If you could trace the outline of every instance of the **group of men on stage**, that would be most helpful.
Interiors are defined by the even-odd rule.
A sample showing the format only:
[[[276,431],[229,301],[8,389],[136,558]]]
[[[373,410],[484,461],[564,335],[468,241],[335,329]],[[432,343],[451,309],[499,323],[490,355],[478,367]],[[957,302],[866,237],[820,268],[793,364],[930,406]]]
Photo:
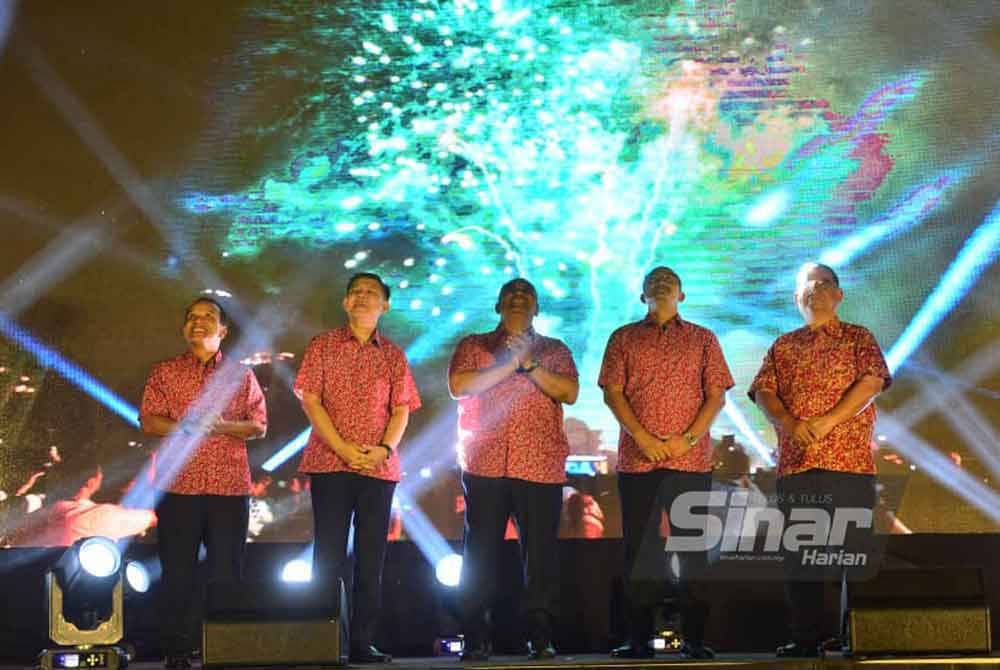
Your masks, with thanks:
[[[540,303],[534,285],[521,277],[502,285],[494,308],[500,320],[494,331],[467,336],[458,343],[448,368],[448,390],[459,403],[459,456],[465,500],[465,535],[460,597],[465,638],[462,660],[483,661],[492,654],[492,614],[500,553],[508,517],[517,524],[524,573],[528,655],[536,659],[554,658],[553,631],[559,585],[558,530],[568,444],[563,428],[563,405],[575,403],[580,385],[571,351],[564,343],[533,330]],[[399,447],[410,416],[422,404],[404,352],[377,327],[390,305],[390,287],[375,273],[358,273],[350,278],[342,303],[348,324],[315,337],[308,346],[294,387],[313,429],[298,469],[310,475],[315,534],[313,579],[346,579],[348,533],[354,518],[354,565],[349,660],[362,664],[392,660],[374,645],[392,496],[400,475]],[[684,295],[680,276],[662,265],[645,275],[640,299],[648,309],[645,319],[616,329],[608,341],[598,382],[620,427],[618,468],[625,551],[628,640],[611,655],[622,658],[652,658],[653,614],[664,595],[665,567],[661,518],[680,494],[711,489],[710,428],[734,382],[715,334],[678,314]],[[263,396],[251,370],[227,367],[219,348],[227,333],[227,317],[220,303],[201,297],[188,307],[183,331],[189,352],[152,368],[141,409],[142,427],[183,456],[158,485],[165,492],[157,509],[164,592],[164,640],[167,668],[182,670],[190,666],[189,616],[199,544],[206,544],[211,580],[240,578],[250,478],[244,441],[264,435],[266,420]],[[749,392],[779,433],[778,493],[808,492],[829,509],[845,505],[872,508],[875,501],[874,463],[869,446],[875,418],[873,399],[891,380],[879,347],[868,330],[836,318],[843,295],[836,273],[826,265],[806,264],[797,277],[795,299],[806,326],[781,336],[770,348]],[[708,580],[697,579],[708,569],[704,551],[682,552],[678,600],[683,622],[684,656],[703,660],[715,654],[705,643]],[[792,637],[779,656],[817,656],[823,582],[788,580]],[[694,533],[668,517],[671,537]]]

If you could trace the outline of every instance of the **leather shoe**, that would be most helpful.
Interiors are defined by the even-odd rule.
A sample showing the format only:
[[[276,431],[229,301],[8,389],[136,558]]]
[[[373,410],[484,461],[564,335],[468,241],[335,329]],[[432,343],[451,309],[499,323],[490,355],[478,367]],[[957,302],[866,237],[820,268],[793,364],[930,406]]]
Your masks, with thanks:
[[[611,657],[615,658],[630,659],[649,659],[654,658],[655,652],[648,644],[639,646],[628,643],[613,649],[610,653]]]
[[[551,659],[555,658],[556,654],[556,650],[550,640],[544,639],[531,640],[527,644],[528,654],[531,658],[536,660]]]
[[[363,648],[352,651],[349,655],[349,663],[366,664],[392,663],[392,656],[382,652],[373,645],[369,645]]]
[[[479,643],[467,644],[459,655],[459,660],[463,662],[480,662],[489,660],[492,653],[492,644],[484,641]]]
[[[790,642],[777,648],[776,655],[779,658],[819,658],[821,654],[818,643],[812,643]]]
[[[192,665],[187,655],[172,655],[166,657],[164,663],[164,668],[167,670],[191,670]]]
[[[691,643],[685,642],[681,647],[679,651],[681,657],[688,659],[702,660],[715,659],[715,654],[714,650],[700,643]]]

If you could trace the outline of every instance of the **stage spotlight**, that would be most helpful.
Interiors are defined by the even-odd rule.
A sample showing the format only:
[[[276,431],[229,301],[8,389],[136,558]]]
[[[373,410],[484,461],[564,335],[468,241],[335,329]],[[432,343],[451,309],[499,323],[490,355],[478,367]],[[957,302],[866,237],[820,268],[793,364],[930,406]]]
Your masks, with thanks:
[[[451,636],[449,637],[440,637],[435,640],[434,653],[435,656],[458,656],[464,650],[464,638],[461,636]]]
[[[312,574],[312,569],[311,562],[303,559],[294,559],[286,563],[282,571],[281,578],[282,582],[298,583],[311,581]]]
[[[672,630],[664,630],[651,640],[652,646],[656,653],[678,653],[683,645],[683,640],[679,633]]]
[[[43,650],[39,657],[40,666],[45,670],[68,668],[100,668],[116,670],[127,665],[128,655],[116,644],[122,639],[124,630],[122,562],[121,553],[116,543],[105,537],[92,537],[80,540],[66,550],[46,576],[48,602],[49,636],[52,642],[64,647]]]
[[[142,594],[149,590],[151,583],[151,578],[148,570],[141,562],[135,561],[130,561],[126,564],[125,571],[125,580],[128,586],[133,592]]]
[[[450,554],[440,559],[436,564],[435,569],[436,576],[439,582],[448,587],[455,587],[459,585],[460,581],[462,565],[462,556],[457,554]]]
[[[100,578],[106,578],[116,573],[121,565],[121,554],[116,544],[112,541],[103,537],[84,538],[78,549],[80,566],[93,577]]]

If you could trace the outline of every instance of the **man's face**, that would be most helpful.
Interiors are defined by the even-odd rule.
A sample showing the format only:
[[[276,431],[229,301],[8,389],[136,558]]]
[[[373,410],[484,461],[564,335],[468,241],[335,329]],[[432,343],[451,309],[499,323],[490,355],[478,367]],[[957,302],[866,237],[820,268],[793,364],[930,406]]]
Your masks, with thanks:
[[[182,332],[185,339],[189,345],[198,345],[210,351],[216,351],[227,333],[227,327],[221,324],[219,310],[214,304],[206,302],[196,302],[188,310]]]
[[[645,281],[643,288],[643,298],[645,303],[652,308],[665,307],[677,307],[684,299],[684,294],[681,290],[680,279],[676,274],[665,268],[660,268],[652,272]]]
[[[795,300],[800,312],[807,321],[816,315],[827,315],[835,312],[843,298],[843,292],[837,285],[833,276],[826,268],[814,267],[798,276],[795,294]]]
[[[538,314],[537,298],[531,284],[526,281],[515,281],[503,291],[498,302],[497,310],[502,316],[513,315],[532,317]]]
[[[389,309],[389,303],[386,299],[381,284],[373,278],[361,277],[353,282],[342,302],[343,308],[353,322],[373,324]]]

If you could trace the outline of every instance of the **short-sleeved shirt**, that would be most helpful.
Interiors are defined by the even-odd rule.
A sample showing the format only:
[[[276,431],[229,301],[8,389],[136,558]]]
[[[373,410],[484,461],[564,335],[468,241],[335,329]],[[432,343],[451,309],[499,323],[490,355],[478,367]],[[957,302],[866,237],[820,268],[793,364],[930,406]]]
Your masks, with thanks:
[[[403,350],[377,330],[366,343],[359,342],[347,325],[315,336],[308,346],[294,386],[297,395],[307,392],[318,396],[336,431],[344,440],[366,445],[377,445],[382,442],[394,407],[405,406],[412,412],[422,405],[411,370]],[[316,432],[312,430],[299,467],[300,472],[312,474],[336,472],[353,472],[378,479],[398,482],[402,476],[398,451],[372,472],[359,472],[350,468]]]
[[[625,398],[639,422],[647,432],[660,438],[686,431],[698,414],[710,389],[728,390],[734,383],[717,338],[710,330],[685,320],[678,315],[662,326],[649,314],[645,319],[621,327],[612,334],[606,347],[598,382],[601,387],[622,386]],[[622,428],[619,438],[618,472],[641,473],[664,469],[692,472],[707,472],[712,468],[710,435],[706,432],[694,447],[680,457],[654,462],[646,458],[631,435]]]
[[[569,453],[569,444],[563,428],[563,403],[549,397],[525,374],[515,373],[484,392],[459,399],[458,418],[458,461],[463,470],[473,475],[492,478],[506,477],[538,483],[561,483],[565,481],[565,461]],[[506,344],[507,334],[502,324],[492,332],[469,335],[459,342],[450,361],[449,374],[490,368],[507,355]],[[533,359],[545,370],[561,376],[577,379],[578,373],[569,348],[560,340],[543,336],[529,329],[533,342]]]
[[[245,440],[233,436],[212,434],[207,436],[198,443],[170,481],[173,468],[161,466],[172,461],[174,454],[161,453],[158,459],[157,478],[153,486],[171,493],[189,495],[246,495],[250,493],[251,479]],[[189,409],[202,395],[203,391],[223,363],[221,351],[204,364],[189,351],[182,355],[156,364],[152,369],[145,386],[140,414],[165,417],[178,422],[182,421]],[[265,397],[252,370],[245,369],[232,397],[220,417],[228,421],[250,421],[267,427]],[[160,449],[186,449],[185,440],[168,438]]]
[[[758,390],[770,391],[777,396],[792,415],[800,420],[824,415],[836,405],[852,385],[866,375],[884,379],[883,390],[891,385],[891,376],[879,345],[870,331],[861,326],[834,320],[814,330],[804,327],[780,336],[767,353],[748,393],[753,401]],[[779,429],[779,452],[778,475],[782,476],[813,469],[869,474],[876,473],[870,445],[877,413],[873,402],[860,413],[837,426],[822,440],[806,449],[794,443],[790,436]]]

